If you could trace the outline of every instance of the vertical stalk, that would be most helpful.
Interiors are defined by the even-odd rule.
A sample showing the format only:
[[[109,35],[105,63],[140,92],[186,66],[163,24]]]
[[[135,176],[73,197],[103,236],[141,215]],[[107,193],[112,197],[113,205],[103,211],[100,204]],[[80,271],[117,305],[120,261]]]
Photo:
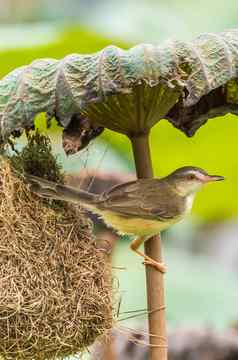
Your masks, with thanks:
[[[165,311],[164,288],[164,283],[163,274],[159,272],[154,268],[150,266],[146,266],[147,298],[148,309],[149,313],[148,318],[148,325],[150,337],[149,360],[167,360],[167,346],[166,324]],[[139,136],[135,136],[130,139],[132,144],[133,151],[137,175],[138,178],[149,178],[153,177],[153,171],[150,153],[149,134],[144,134]],[[160,235],[158,235],[153,237],[145,242],[145,254],[157,261],[162,262],[161,242]]]

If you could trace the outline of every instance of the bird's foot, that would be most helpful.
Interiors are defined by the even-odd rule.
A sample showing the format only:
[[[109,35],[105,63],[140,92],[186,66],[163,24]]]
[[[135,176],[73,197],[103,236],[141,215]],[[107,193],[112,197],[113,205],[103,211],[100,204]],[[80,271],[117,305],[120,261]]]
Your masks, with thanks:
[[[158,262],[152,259],[145,259],[143,263],[144,265],[148,265],[153,267],[157,270],[163,274],[166,273],[167,269],[165,264],[161,262]]]

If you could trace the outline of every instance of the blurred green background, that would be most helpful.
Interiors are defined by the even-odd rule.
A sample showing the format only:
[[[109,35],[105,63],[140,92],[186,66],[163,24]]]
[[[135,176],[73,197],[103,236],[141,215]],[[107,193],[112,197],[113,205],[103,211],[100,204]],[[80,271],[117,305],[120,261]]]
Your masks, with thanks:
[[[153,163],[156,176],[162,176],[180,166],[189,165],[199,166],[209,171],[227,177],[225,182],[208,186],[197,196],[192,216],[185,222],[176,226],[163,235],[165,257],[169,270],[167,277],[167,297],[169,326],[174,327],[180,325],[207,325],[217,327],[229,326],[238,319],[238,219],[238,166],[237,145],[238,121],[236,117],[229,114],[224,117],[211,120],[192,138],[188,138],[164,120],[160,121],[152,131],[151,142]],[[126,1],[64,0],[60,1],[32,0],[0,0],[0,78],[15,68],[29,63],[36,58],[61,58],[70,53],[88,53],[97,51],[110,44],[127,48],[139,42],[158,43],[170,38],[189,40],[200,33],[212,31],[217,32],[237,26],[238,6],[233,0],[221,1],[156,0]],[[107,172],[134,173],[134,167],[130,145],[126,137],[107,131],[90,145],[87,150],[67,158],[63,152],[58,133],[51,134],[54,144],[54,150],[59,156],[67,172],[79,173],[85,167]],[[128,269],[115,272],[119,279],[122,302],[121,311],[146,308],[144,273],[141,261],[128,251],[128,239],[123,239],[116,244],[114,263]],[[44,121],[41,115],[39,122]]]

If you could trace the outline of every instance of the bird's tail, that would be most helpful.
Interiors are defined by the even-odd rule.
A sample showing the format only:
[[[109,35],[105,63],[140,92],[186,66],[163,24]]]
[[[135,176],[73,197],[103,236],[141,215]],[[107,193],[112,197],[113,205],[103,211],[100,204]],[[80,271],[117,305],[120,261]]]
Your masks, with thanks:
[[[69,186],[63,185],[50,181],[41,178],[36,176],[26,174],[25,177],[26,182],[30,185],[30,190],[45,198],[48,198],[58,200],[62,200],[73,203],[81,204],[85,207],[93,210],[94,206],[93,205],[96,201],[97,195],[84,191],[75,189],[75,188]]]

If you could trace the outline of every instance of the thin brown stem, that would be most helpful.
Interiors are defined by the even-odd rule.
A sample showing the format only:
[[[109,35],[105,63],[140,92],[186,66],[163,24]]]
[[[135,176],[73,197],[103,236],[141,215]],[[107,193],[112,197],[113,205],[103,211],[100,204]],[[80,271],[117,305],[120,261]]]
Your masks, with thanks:
[[[148,321],[150,337],[149,360],[167,360],[167,344],[165,311],[164,290],[164,283],[163,274],[152,267],[146,266],[147,297],[148,311]],[[149,134],[144,134],[139,136],[135,136],[131,138],[136,169],[138,178],[149,178],[153,177],[153,171],[150,153],[149,138]],[[162,262],[161,242],[160,235],[158,235],[145,242],[145,254],[158,262]],[[163,344],[160,342],[162,337],[164,340]],[[154,311],[154,309],[163,309],[159,311]]]

